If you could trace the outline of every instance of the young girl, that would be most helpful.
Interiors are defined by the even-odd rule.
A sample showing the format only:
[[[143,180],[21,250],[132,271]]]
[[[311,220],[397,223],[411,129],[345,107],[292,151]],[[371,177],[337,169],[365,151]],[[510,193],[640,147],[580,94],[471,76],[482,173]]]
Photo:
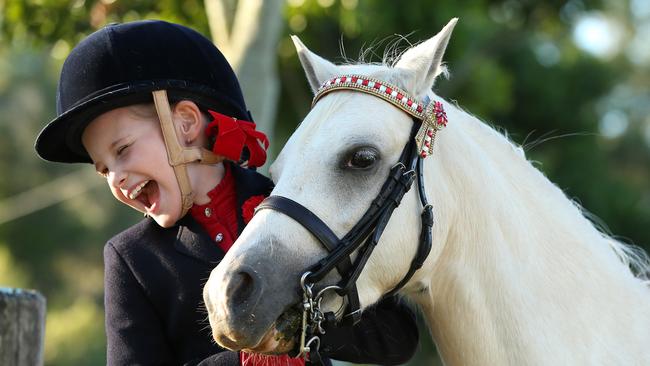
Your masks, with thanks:
[[[261,360],[247,353],[227,351],[213,343],[201,301],[202,287],[212,269],[232,245],[252,215],[253,209],[273,188],[272,181],[241,165],[253,167],[265,164],[268,139],[256,130],[243,99],[238,82],[229,64],[209,40],[189,28],[161,21],[141,21],[109,26],[90,35],[75,47],[64,63],[57,92],[57,117],[42,130],[36,142],[36,151],[45,160],[69,163],[92,163],[99,174],[106,178],[109,188],[116,199],[149,217],[111,239],[105,246],[105,299],[108,365],[256,365],[303,365],[303,360],[271,355]],[[411,357],[417,344],[417,330],[412,313],[392,298],[365,312],[357,326],[331,329],[322,341],[321,352],[324,356],[358,362],[389,364],[403,363]]]

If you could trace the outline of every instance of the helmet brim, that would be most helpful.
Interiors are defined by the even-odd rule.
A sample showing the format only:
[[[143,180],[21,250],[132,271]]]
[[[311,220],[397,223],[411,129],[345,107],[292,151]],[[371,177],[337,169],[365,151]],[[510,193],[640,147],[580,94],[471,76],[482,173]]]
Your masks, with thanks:
[[[218,110],[242,119],[249,119],[247,111],[240,111],[229,97],[203,85],[181,80],[149,81],[115,85],[100,91],[87,98],[49,122],[38,135],[35,145],[35,149],[41,158],[49,161],[67,163],[93,163],[82,143],[81,138],[84,130],[95,118],[108,111],[118,108],[136,104],[153,103],[151,91],[167,89],[171,102],[187,99],[194,101],[202,108]]]

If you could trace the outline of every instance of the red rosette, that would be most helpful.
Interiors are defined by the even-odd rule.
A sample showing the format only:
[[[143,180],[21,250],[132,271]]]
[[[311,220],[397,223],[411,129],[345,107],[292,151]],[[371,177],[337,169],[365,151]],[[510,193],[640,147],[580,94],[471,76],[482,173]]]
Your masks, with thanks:
[[[242,208],[242,217],[245,224],[247,224],[252,218],[254,214],[256,208],[266,197],[263,195],[256,195],[258,196],[253,196],[248,199],[243,203]]]
[[[441,102],[437,101],[435,101],[434,106],[434,113],[438,126],[446,127],[448,122],[447,116],[443,106]]]

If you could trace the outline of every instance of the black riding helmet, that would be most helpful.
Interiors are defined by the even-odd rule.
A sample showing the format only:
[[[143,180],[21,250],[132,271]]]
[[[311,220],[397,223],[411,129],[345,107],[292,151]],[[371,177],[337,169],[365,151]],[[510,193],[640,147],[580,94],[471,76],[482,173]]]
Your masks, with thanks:
[[[230,65],[211,41],[192,29],[176,24],[155,20],[149,20],[120,24],[111,24],[87,37],[74,48],[63,65],[57,91],[57,117],[40,132],[35,147],[39,156],[46,160],[65,163],[92,162],[81,141],[83,130],[97,116],[112,109],[140,103],[152,102],[152,91],[165,89],[171,102],[187,99],[194,101],[204,110],[210,109],[239,119],[253,121],[244,101],[238,81]]]

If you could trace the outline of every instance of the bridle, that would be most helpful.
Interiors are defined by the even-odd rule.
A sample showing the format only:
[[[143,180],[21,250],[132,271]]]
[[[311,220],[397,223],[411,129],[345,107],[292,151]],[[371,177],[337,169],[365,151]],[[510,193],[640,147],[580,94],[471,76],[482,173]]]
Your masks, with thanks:
[[[425,193],[422,170],[422,160],[433,153],[433,144],[436,132],[446,125],[447,119],[441,103],[436,101],[419,102],[394,85],[368,77],[355,75],[346,75],[330,79],[319,88],[312,102],[312,108],[320,98],[331,92],[339,90],[350,90],[372,95],[387,101],[410,115],[414,121],[408,141],[404,147],[398,161],[392,167],[380,191],[364,214],[348,233],[341,239],[315,214],[297,202],[285,197],[274,195],[267,197],[255,210],[271,209],[287,215],[307,229],[330,253],[305,272],[301,278],[301,288],[303,292],[303,318],[300,351],[314,363],[318,364],[320,356],[318,350],[320,343],[319,334],[324,334],[323,324],[337,322],[335,313],[322,313],[320,306],[324,293],[334,291],[340,296],[347,298],[347,306],[342,321],[348,324],[354,324],[359,321],[361,313],[356,282],[389,221],[391,215],[413,183],[417,178],[419,197],[422,207],[421,220],[422,224],[418,248],[407,273],[384,297],[391,296],[404,286],[423,264],[431,249],[431,230],[433,223],[433,212]],[[325,287],[315,294],[312,287],[335,268],[339,271],[342,280],[337,284]],[[358,249],[354,264],[349,256]]]

